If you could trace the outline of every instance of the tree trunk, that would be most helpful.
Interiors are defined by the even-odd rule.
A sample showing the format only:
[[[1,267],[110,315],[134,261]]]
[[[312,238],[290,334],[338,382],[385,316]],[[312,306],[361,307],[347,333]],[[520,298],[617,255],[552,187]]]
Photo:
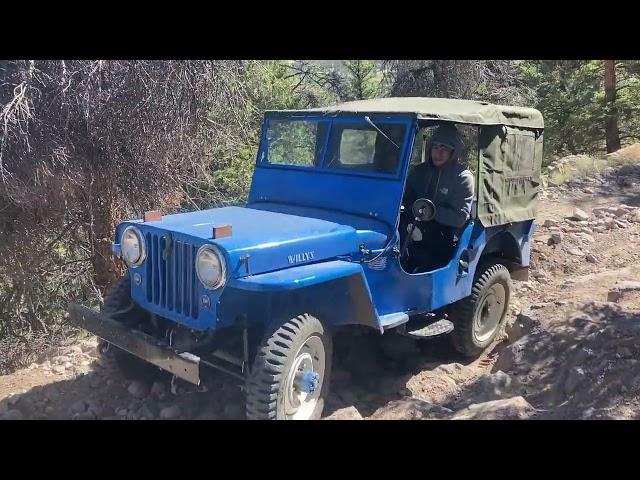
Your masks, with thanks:
[[[616,85],[615,60],[604,60],[604,81],[605,103],[606,112],[605,123],[605,129],[607,153],[611,153],[620,149],[620,140],[619,136],[616,103]]]
[[[91,181],[90,212],[90,226],[89,239],[93,255],[92,260],[94,272],[94,281],[96,285],[104,294],[110,287],[124,272],[123,264],[112,254],[111,244],[118,219],[118,213],[113,191],[110,187],[110,176],[102,172],[93,172]]]
[[[94,226],[95,230],[92,245],[94,254],[92,260],[94,271],[94,281],[104,294],[117,279],[123,274],[124,270],[121,263],[112,252],[111,248],[111,244],[116,225],[115,213],[112,205],[93,205],[96,212],[94,219]]]

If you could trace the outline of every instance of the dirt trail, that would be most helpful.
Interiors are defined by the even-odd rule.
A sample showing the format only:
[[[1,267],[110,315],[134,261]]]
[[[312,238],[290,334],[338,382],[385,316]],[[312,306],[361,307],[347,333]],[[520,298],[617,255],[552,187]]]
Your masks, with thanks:
[[[332,383],[332,391],[325,413],[330,418],[418,419],[513,418],[640,418],[640,351],[636,346],[640,328],[640,286],[636,282],[640,281],[640,207],[640,185],[640,165],[630,165],[544,191],[541,196],[532,258],[531,281],[517,283],[506,330],[493,349],[471,363],[452,352],[446,339],[419,342],[394,335],[385,335],[375,340],[364,339],[348,358],[338,359]],[[57,353],[28,368],[0,378],[0,418],[67,419],[156,419],[160,418],[243,419],[244,406],[240,389],[214,374],[205,378],[206,392],[180,382],[172,394],[168,377],[145,383],[125,381],[109,358],[97,355],[95,338],[59,349]],[[569,220],[577,206],[586,214],[585,220]]]

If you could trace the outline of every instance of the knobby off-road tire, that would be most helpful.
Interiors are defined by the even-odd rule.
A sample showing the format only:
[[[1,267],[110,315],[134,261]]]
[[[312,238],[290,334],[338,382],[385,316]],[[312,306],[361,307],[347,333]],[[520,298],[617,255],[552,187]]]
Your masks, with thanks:
[[[455,326],[451,339],[454,349],[463,355],[471,358],[479,356],[493,341],[504,323],[510,299],[512,287],[510,274],[506,266],[498,263],[491,263],[480,267],[475,278],[471,295],[453,304],[449,310],[449,315]]]
[[[250,378],[246,381],[246,414],[248,419],[320,419],[329,390],[333,348],[331,336],[318,319],[308,314],[302,314],[270,329],[265,336],[256,354]],[[308,375],[310,371],[317,374],[318,384],[312,393],[303,391],[306,383],[300,381],[303,376]]]

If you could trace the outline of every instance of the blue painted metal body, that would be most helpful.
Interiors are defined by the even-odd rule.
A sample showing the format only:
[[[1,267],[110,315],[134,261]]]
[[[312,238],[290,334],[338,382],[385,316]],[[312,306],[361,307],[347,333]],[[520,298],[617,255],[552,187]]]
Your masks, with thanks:
[[[354,172],[325,168],[324,163],[314,167],[270,165],[264,159],[266,132],[271,118],[284,118],[279,115],[267,115],[247,207],[227,207],[165,216],[159,221],[131,220],[118,225],[115,233],[114,252],[119,253],[121,235],[127,225],[137,225],[145,238],[147,257],[141,266],[128,268],[131,275],[138,273],[141,279],[139,284],[132,283],[132,296],[143,308],[194,330],[208,330],[232,326],[242,315],[252,322],[266,323],[283,314],[315,313],[331,325],[361,324],[383,331],[383,316],[399,312],[416,313],[432,311],[469,295],[475,269],[486,245],[497,235],[507,236],[517,248],[522,266],[528,266],[534,221],[488,228],[473,220],[465,228],[456,254],[445,267],[428,273],[406,274],[391,249],[372,262],[365,262],[399,239],[396,228],[416,127],[416,119],[408,115],[372,116],[374,123],[394,122],[408,125],[397,170],[393,173]],[[217,290],[208,290],[198,280],[195,270],[195,254],[206,243],[216,245],[225,257],[229,279],[225,286]],[[324,122],[362,121],[362,117],[294,116]],[[232,236],[212,239],[213,226],[232,225]],[[459,261],[463,254],[469,263],[468,272],[460,272]]]

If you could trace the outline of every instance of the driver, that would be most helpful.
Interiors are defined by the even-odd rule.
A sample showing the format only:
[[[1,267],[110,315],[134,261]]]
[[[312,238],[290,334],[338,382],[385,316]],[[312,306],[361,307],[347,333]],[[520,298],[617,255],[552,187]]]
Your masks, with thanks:
[[[409,174],[405,191],[404,204],[410,216],[412,204],[419,198],[428,198],[436,205],[435,218],[429,222],[419,222],[412,235],[413,242],[409,248],[410,261],[415,270],[430,270],[441,267],[451,259],[458,242],[458,236],[469,218],[474,194],[474,176],[458,159],[464,145],[457,129],[453,124],[442,124],[436,129],[431,138],[426,161],[414,167]],[[409,223],[407,231],[412,227]]]

